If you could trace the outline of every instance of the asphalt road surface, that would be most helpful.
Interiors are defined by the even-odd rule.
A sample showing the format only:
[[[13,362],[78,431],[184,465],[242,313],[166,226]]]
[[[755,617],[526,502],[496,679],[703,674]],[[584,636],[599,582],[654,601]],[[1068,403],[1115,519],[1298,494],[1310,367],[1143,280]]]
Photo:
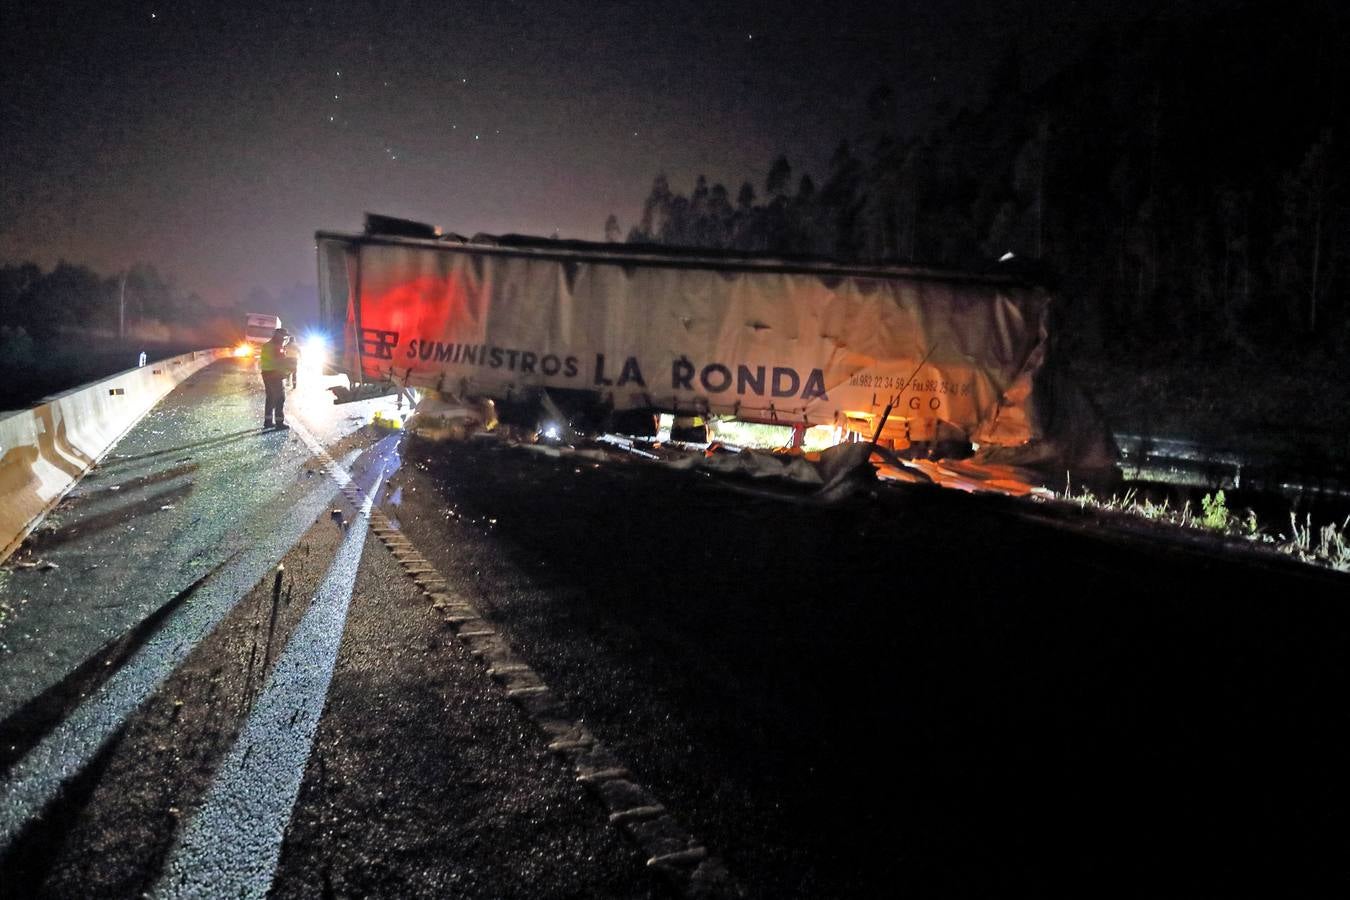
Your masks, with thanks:
[[[1146,537],[1104,536],[1093,524],[1012,501],[906,488],[823,508],[749,494],[709,476],[482,443],[434,444],[367,428],[372,403],[334,408],[313,384],[290,402],[291,433],[260,433],[261,386],[254,374],[229,361],[194,375],[127,436],[50,518],[0,580],[0,894],[7,896],[364,896],[577,897],[1096,894],[1342,893],[1349,884],[1346,758],[1350,578]]]

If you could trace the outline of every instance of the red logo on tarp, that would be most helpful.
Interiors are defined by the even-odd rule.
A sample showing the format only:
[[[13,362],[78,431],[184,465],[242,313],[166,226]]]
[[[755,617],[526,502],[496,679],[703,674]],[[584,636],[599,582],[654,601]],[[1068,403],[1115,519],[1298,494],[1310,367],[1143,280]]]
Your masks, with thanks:
[[[361,332],[362,350],[363,354],[378,359],[392,359],[394,349],[397,345],[400,332],[363,328]]]

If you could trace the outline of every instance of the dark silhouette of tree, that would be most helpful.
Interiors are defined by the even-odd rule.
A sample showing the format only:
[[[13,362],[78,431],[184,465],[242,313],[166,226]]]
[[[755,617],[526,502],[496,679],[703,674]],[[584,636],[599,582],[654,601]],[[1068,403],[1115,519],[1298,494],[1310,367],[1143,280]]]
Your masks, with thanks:
[[[735,225],[736,212],[730,201],[728,191],[724,185],[718,183],[713,185],[709,192],[708,202],[709,232],[708,246],[715,248],[725,248],[730,246]]]
[[[1326,290],[1328,262],[1326,239],[1334,203],[1331,195],[1332,175],[1329,158],[1332,150],[1332,131],[1325,128],[1303,155],[1297,167],[1285,174],[1280,181],[1281,226],[1276,236],[1277,252],[1281,258],[1277,264],[1283,277],[1283,287],[1288,298],[1302,302],[1289,305],[1302,307],[1301,314],[1291,309],[1290,314],[1303,319],[1309,332],[1317,330],[1319,308]]]
[[[1313,345],[1350,354],[1350,209],[1345,196],[1350,156],[1339,149],[1350,123],[1344,90],[1350,15],[1325,0],[1288,0],[1279,6],[1279,30],[1271,30],[1273,3],[1253,0],[1200,18],[1154,21],[1105,29],[1082,56],[1038,84],[1029,83],[1020,50],[1012,45],[993,68],[978,109],[944,109],[941,122],[926,135],[903,135],[895,114],[895,94],[883,84],[867,94],[857,133],[839,140],[819,183],[803,174],[792,194],[792,167],[782,155],[770,163],[761,199],[747,181],[731,203],[726,190],[700,180],[687,200],[658,177],[631,238],[753,251],[815,253],[847,260],[906,260],[933,265],[985,268],[1007,252],[1042,261],[1059,281],[1059,335],[1071,347],[1132,359],[1171,362],[1194,354],[1287,355]]]
[[[688,238],[690,246],[709,247],[714,246],[713,227],[710,210],[710,190],[705,176],[701,174],[697,177],[695,187],[689,201],[689,212],[690,222]]]
[[[785,156],[780,155],[773,163],[766,178],[765,186],[766,192],[771,198],[785,196],[789,188],[792,171],[791,166]]]
[[[861,211],[864,198],[862,194],[862,165],[854,156],[848,141],[842,141],[836,148],[829,162],[829,173],[819,198],[824,229],[824,242],[829,252],[845,259],[857,259],[865,244],[862,228]]]
[[[666,175],[660,172],[654,180],[652,188],[644,204],[641,219],[636,229],[641,241],[661,240],[661,236],[666,230],[669,217],[672,195]]]
[[[799,180],[796,194],[789,207],[789,243],[784,249],[790,252],[805,254],[819,254],[825,252],[821,246],[819,214],[816,199],[817,193],[814,181],[809,174],[804,173]]]
[[[43,339],[54,337],[61,329],[107,323],[111,285],[88,268],[61,260],[52,270],[34,283],[25,301],[31,305],[29,331],[35,336]]]
[[[39,342],[49,341],[63,334],[99,334],[117,336],[120,319],[125,319],[129,335],[137,323],[149,323],[163,332],[168,325],[193,325],[214,315],[195,294],[183,293],[151,264],[137,263],[118,275],[104,276],[87,267],[62,260],[46,273],[34,263],[0,265],[0,321],[13,329],[20,329]]]
[[[755,204],[756,195],[752,184],[746,180],[738,191],[737,200],[732,229],[731,246],[736,249],[746,251],[755,251],[764,249],[762,222],[763,218],[762,212]]]
[[[151,318],[163,321],[181,321],[188,318],[187,299],[176,292],[171,282],[163,277],[153,265],[139,263],[128,269],[126,283],[126,298],[128,314],[138,318]]]
[[[780,155],[772,165],[766,179],[766,193],[769,199],[767,205],[759,211],[761,249],[781,252],[795,249],[792,230],[793,213],[789,193],[792,169],[786,157]]]
[[[816,191],[814,182],[809,174],[803,174],[800,179],[798,187],[797,198],[798,202],[804,204],[808,204],[814,201]]]
[[[755,200],[755,192],[752,184],[748,181],[743,183],[738,193],[737,200],[737,208],[741,211],[747,211],[753,208]]]
[[[898,243],[898,214],[902,172],[901,157],[902,149],[895,138],[896,116],[894,91],[885,84],[876,87],[869,93],[866,103],[866,133],[864,139],[866,158],[863,162],[860,211],[862,238],[862,256],[871,259],[893,259],[899,256]]]
[[[19,325],[28,322],[31,310],[27,308],[26,300],[31,297],[35,286],[42,276],[42,270],[35,264],[28,262],[20,264],[6,264],[0,267],[0,323]]]

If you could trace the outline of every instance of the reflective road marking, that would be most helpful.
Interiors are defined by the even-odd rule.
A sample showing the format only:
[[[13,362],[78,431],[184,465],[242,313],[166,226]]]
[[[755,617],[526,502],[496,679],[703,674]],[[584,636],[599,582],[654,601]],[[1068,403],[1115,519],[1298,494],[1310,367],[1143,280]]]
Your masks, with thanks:
[[[200,809],[188,822],[178,838],[152,895],[156,897],[265,897],[271,884],[328,692],[365,543],[371,507],[384,470],[379,471],[314,599],[293,633]]]
[[[244,549],[236,562],[210,577],[130,659],[71,714],[12,767],[0,789],[0,852],[7,848],[30,820],[40,814],[66,781],[82,771],[117,730],[141,706],[215,628],[246,593],[251,590],[298,541],[328,506],[333,495],[327,490],[315,490],[300,501],[264,539]],[[297,423],[293,429],[324,464],[326,470],[342,489],[351,487],[351,479],[343,464],[337,463],[308,431]],[[345,459],[349,465],[361,452],[354,449]]]
[[[38,815],[57,793],[63,783],[83,769],[124,722],[158,689],[200,642],[208,636],[242,598],[282,559],[328,506],[333,494],[321,489],[304,498],[264,540],[243,550],[236,562],[208,579],[198,591],[111,677],[13,767],[0,789],[0,850],[7,848],[29,820]]]

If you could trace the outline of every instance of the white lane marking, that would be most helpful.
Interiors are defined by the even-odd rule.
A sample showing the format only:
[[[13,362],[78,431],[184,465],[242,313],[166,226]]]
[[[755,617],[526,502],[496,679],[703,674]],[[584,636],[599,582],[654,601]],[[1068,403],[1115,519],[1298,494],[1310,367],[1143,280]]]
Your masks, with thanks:
[[[327,509],[333,495],[328,490],[318,490],[305,497],[261,541],[246,548],[235,563],[208,579],[178,611],[114,674],[11,768],[0,788],[0,852],[7,848],[27,823],[42,812],[67,780],[81,772],[127,719],[154,693],[201,641],[211,633],[247,592],[265,577]],[[350,486],[351,476],[304,430],[301,438],[324,461],[327,472],[343,488]],[[353,461],[360,452],[354,450],[349,456]]]
[[[300,437],[314,455],[323,462],[328,473],[343,489],[347,487],[353,482],[345,465],[339,465],[310,431],[298,421],[293,420],[291,430]],[[371,496],[375,496],[372,490]]]
[[[269,891],[329,689],[364,548],[371,507],[384,473],[379,471],[315,597],[288,642],[203,803],[179,835],[151,896],[164,898],[229,897],[264,898]]]

